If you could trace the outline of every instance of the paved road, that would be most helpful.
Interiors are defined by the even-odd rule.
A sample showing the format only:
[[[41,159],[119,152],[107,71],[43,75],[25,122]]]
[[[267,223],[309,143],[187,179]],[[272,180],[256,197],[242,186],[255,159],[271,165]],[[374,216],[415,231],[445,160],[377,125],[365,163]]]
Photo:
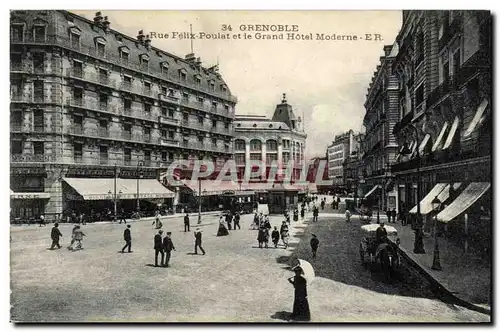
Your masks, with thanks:
[[[385,284],[377,275],[363,269],[359,263],[357,225],[330,218],[323,219],[312,225],[297,223],[292,231],[291,248],[259,249],[256,242],[257,232],[249,229],[251,216],[243,216],[241,230],[231,232],[228,237],[216,237],[217,216],[203,217],[204,245],[208,255],[193,255],[193,233],[183,233],[182,218],[165,219],[164,228],[173,232],[173,241],[177,248],[173,255],[170,268],[153,268],[152,242],[154,231],[149,221],[137,221],[132,225],[133,254],[121,254],[123,225],[111,224],[98,224],[83,226],[87,236],[84,242],[84,250],[72,253],[65,249],[48,251],[50,227],[11,227],[12,319],[20,321],[89,321],[224,322],[280,322],[291,309],[293,301],[293,290],[286,280],[292,274],[287,267],[291,257],[310,259],[308,246],[311,230],[319,236],[321,243],[318,259],[312,262],[319,275],[308,289],[313,321],[333,322],[406,321],[486,321],[490,317],[442,303],[426,291],[426,287],[413,282],[407,283]],[[63,241],[67,244],[71,225],[62,225]],[[270,221],[277,226],[282,219],[274,216]]]

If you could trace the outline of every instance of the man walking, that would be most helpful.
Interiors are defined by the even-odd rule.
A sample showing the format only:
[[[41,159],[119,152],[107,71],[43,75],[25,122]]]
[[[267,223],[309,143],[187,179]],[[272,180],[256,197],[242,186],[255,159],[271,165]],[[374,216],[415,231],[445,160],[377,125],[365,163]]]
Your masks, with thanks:
[[[238,212],[237,211],[234,217],[234,229],[235,231],[237,226],[239,230],[241,229],[240,224],[240,213]]]
[[[202,233],[200,229],[198,227],[195,231],[194,235],[195,237],[195,253],[197,256],[197,252],[198,246],[200,249],[204,256],[205,255],[205,251],[202,246]]]
[[[184,218],[184,232],[190,232],[190,222],[189,215],[187,212]]]
[[[226,215],[226,221],[228,229],[228,230],[232,230],[231,223],[232,219],[232,215],[231,212],[228,212]]]
[[[319,211],[317,207],[318,206],[314,206],[313,211],[313,222],[317,222],[318,220]]]
[[[130,232],[131,225],[127,225],[127,227],[124,231],[124,239],[126,243],[124,247],[122,249],[122,253],[124,253],[125,249],[128,248],[128,251],[130,254],[131,250],[131,230]]]
[[[50,250],[53,250],[56,245],[60,250],[61,246],[59,243],[59,240],[61,236],[62,238],[62,234],[58,228],[58,223],[55,223],[53,229],[52,227],[51,234],[52,244],[50,248]]]
[[[321,209],[324,210],[325,206],[325,200],[322,199],[320,205],[321,203]]]
[[[167,232],[167,234],[163,240],[163,249],[165,252],[165,262],[163,266],[166,267],[170,267],[169,263],[170,261],[171,255],[171,251],[176,249],[171,239],[171,232]]]
[[[121,222],[123,221],[126,225],[125,212],[123,208],[122,208],[120,213],[119,224],[123,223]]]
[[[395,208],[393,208],[391,212],[392,219],[393,223],[396,223],[396,218],[397,214]]]
[[[159,230],[158,234],[155,235],[154,240],[155,260],[155,267],[158,267],[158,254],[161,254],[161,266],[165,265],[164,264],[164,255],[162,239],[162,235],[163,231],[161,230]]]
[[[318,250],[319,245],[319,241],[316,236],[315,234],[310,234],[312,235],[312,239],[310,240],[310,244],[312,252],[312,258],[316,258],[317,248]]]

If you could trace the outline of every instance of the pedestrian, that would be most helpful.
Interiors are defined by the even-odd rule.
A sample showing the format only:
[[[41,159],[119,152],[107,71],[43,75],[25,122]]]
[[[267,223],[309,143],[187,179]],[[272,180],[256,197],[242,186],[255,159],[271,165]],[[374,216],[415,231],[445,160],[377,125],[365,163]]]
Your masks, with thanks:
[[[302,276],[303,270],[298,266],[293,269],[295,276],[288,279],[288,281],[295,287],[294,298],[293,311],[290,318],[294,320],[301,320],[310,321],[310,311],[307,296],[307,283],[306,279]]]
[[[397,213],[395,208],[393,208],[391,212],[392,219],[393,223],[396,223],[396,219]]]
[[[122,208],[120,213],[119,220],[119,224],[123,223],[121,222],[123,221],[126,225],[125,212],[123,208]]]
[[[313,222],[317,222],[318,220],[319,211],[316,205],[313,208]]]
[[[272,241],[274,245],[275,248],[277,248],[280,237],[280,234],[278,230],[277,226],[275,226],[273,231],[271,235]]]
[[[290,216],[288,211],[285,211],[284,215],[286,219],[286,221],[289,225],[290,223]]]
[[[58,228],[59,224],[57,223],[55,223],[53,229],[52,227],[51,234],[52,244],[50,248],[50,250],[53,250],[56,245],[60,250],[61,246],[59,242],[60,238],[61,237],[63,236],[59,229]]]
[[[391,212],[389,208],[386,210],[386,215],[388,219],[388,223],[391,223]]]
[[[190,220],[189,215],[187,212],[186,215],[184,217],[184,232],[190,232]]]
[[[239,212],[236,212],[235,216],[234,217],[234,227],[235,231],[237,226],[239,231],[241,229],[240,224],[240,217],[241,217]]]
[[[255,212],[252,225],[252,230],[254,230],[256,226],[257,228],[258,230],[259,218],[258,214],[259,213]]]
[[[283,221],[282,225],[280,230],[281,238],[285,247],[285,250],[288,246],[289,234],[289,229],[287,224],[286,221]]]
[[[321,209],[324,210],[325,206],[325,201],[323,200],[322,199],[320,205],[321,203]]]
[[[167,232],[167,235],[164,237],[163,242],[163,249],[165,252],[165,262],[164,267],[170,267],[169,263],[170,261],[171,255],[171,251],[173,250],[175,251],[176,250],[171,238],[171,232]]]
[[[163,231],[160,229],[154,238],[155,261],[155,267],[158,267],[158,254],[161,254],[161,266],[165,265],[164,264],[164,252],[163,248],[162,235]]]
[[[404,207],[401,207],[400,213],[400,217],[402,225],[402,226],[406,226],[407,224],[405,209]]]
[[[194,235],[195,237],[195,253],[197,256],[197,252],[198,246],[200,249],[204,256],[206,253],[202,246],[202,232],[198,227],[195,231]]]
[[[156,211],[155,214],[155,219],[153,223],[151,224],[156,226],[154,227],[157,229],[163,228],[162,227],[162,223],[161,223],[159,211]]]
[[[310,234],[312,235],[312,239],[310,240],[310,244],[312,252],[312,258],[316,258],[316,254],[319,246],[319,240],[318,240],[316,235],[314,234]]]
[[[231,212],[228,211],[226,215],[226,221],[228,230],[232,230],[232,226],[231,224],[232,220],[232,216]]]
[[[41,214],[39,218],[39,227],[46,226],[45,222],[45,218],[43,214]]]
[[[127,227],[124,231],[124,235],[123,233],[125,243],[126,243],[124,247],[122,249],[122,253],[124,253],[125,249],[128,248],[128,251],[130,254],[131,250],[131,243],[132,241],[130,227],[131,229],[131,225],[127,225]]]
[[[298,220],[298,215],[299,213],[297,208],[295,208],[293,212],[293,218],[294,222],[297,222]]]
[[[72,250],[74,242],[75,242],[75,232],[78,228],[79,227],[78,225],[74,225],[73,229],[72,230],[71,241],[69,247],[67,248]]]
[[[263,245],[266,240],[266,236],[265,232],[266,228],[264,227],[260,227],[258,233],[258,239],[257,237],[259,248],[263,248]]]
[[[346,222],[350,222],[350,219],[352,215],[350,211],[348,210],[346,210],[345,214],[346,218]]]
[[[305,205],[303,204],[301,208],[301,213],[300,211],[301,215],[301,219],[303,220],[305,215]]]
[[[80,226],[76,226],[76,228],[74,231],[74,239],[73,243],[77,243],[76,246],[76,250],[77,249],[84,249],[82,246],[82,241],[84,236],[86,236],[81,229]],[[75,248],[73,247],[72,248],[73,251]]]

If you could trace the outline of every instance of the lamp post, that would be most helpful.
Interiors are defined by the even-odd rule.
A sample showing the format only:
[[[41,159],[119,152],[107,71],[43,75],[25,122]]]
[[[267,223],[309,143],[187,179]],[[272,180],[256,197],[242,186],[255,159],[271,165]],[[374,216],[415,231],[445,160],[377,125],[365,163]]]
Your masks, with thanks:
[[[416,222],[413,226],[415,232],[414,247],[413,253],[420,254],[426,253],[425,252],[423,241],[423,236],[421,219],[420,202],[420,183],[421,179],[420,168],[420,155],[419,148],[417,145],[416,149],[417,155],[417,170],[416,174],[417,178],[417,188],[416,192],[417,204],[417,218]],[[406,155],[411,154],[412,152],[405,143],[400,153]],[[418,129],[411,123],[407,125],[413,129],[415,134],[416,139],[416,143],[418,146]]]
[[[198,222],[196,223],[200,224],[201,222],[201,199],[202,195],[201,186],[201,179],[198,179],[198,191],[199,195],[198,206]]]
[[[139,187],[140,179],[142,179],[143,175],[142,169],[140,172],[138,168],[143,166],[143,162],[138,160],[136,173],[137,175],[137,197],[136,195],[137,200],[136,205],[136,209],[139,214],[140,210],[140,203],[139,192],[140,194]]]
[[[434,237],[435,241],[434,245],[433,264],[431,268],[431,269],[436,270],[442,270],[442,268],[440,262],[439,248],[438,237],[438,225],[437,212],[440,210],[441,206],[441,201],[436,197],[432,200],[431,204],[434,212],[436,212],[435,218],[434,231]]]
[[[114,218],[113,216],[114,221],[116,221],[117,211],[117,204],[122,194],[122,191],[120,190],[117,195],[116,190],[116,180],[115,182],[114,190],[113,194],[110,189],[108,192],[108,195],[113,202],[114,206]]]
[[[117,182],[118,174],[119,170],[116,164],[114,166],[114,185],[113,196],[114,210],[114,214],[113,219],[116,223],[117,215]],[[111,195],[111,191],[109,191],[108,194]],[[120,189],[120,196],[121,194],[122,193]]]

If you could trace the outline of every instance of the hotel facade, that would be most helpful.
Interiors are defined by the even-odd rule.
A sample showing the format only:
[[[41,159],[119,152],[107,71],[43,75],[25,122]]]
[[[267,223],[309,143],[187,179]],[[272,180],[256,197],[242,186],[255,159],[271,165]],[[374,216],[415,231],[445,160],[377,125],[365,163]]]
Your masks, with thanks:
[[[58,220],[65,211],[75,209],[89,211],[112,207],[114,202],[120,201],[119,207],[128,210],[138,208],[147,209],[149,205],[161,202],[171,204],[176,195],[158,181],[160,172],[175,160],[186,159],[192,161],[199,159],[209,160],[220,165],[233,157],[233,125],[236,101],[215,65],[207,69],[193,53],[181,58],[153,47],[149,38],[140,31],[136,37],[127,36],[110,28],[111,22],[99,12],[90,20],[66,11],[18,10],[10,12],[10,70],[11,92],[10,117],[11,171],[11,214],[13,218],[29,218],[44,214],[47,220]],[[185,176],[189,176],[190,169],[185,169]]]

